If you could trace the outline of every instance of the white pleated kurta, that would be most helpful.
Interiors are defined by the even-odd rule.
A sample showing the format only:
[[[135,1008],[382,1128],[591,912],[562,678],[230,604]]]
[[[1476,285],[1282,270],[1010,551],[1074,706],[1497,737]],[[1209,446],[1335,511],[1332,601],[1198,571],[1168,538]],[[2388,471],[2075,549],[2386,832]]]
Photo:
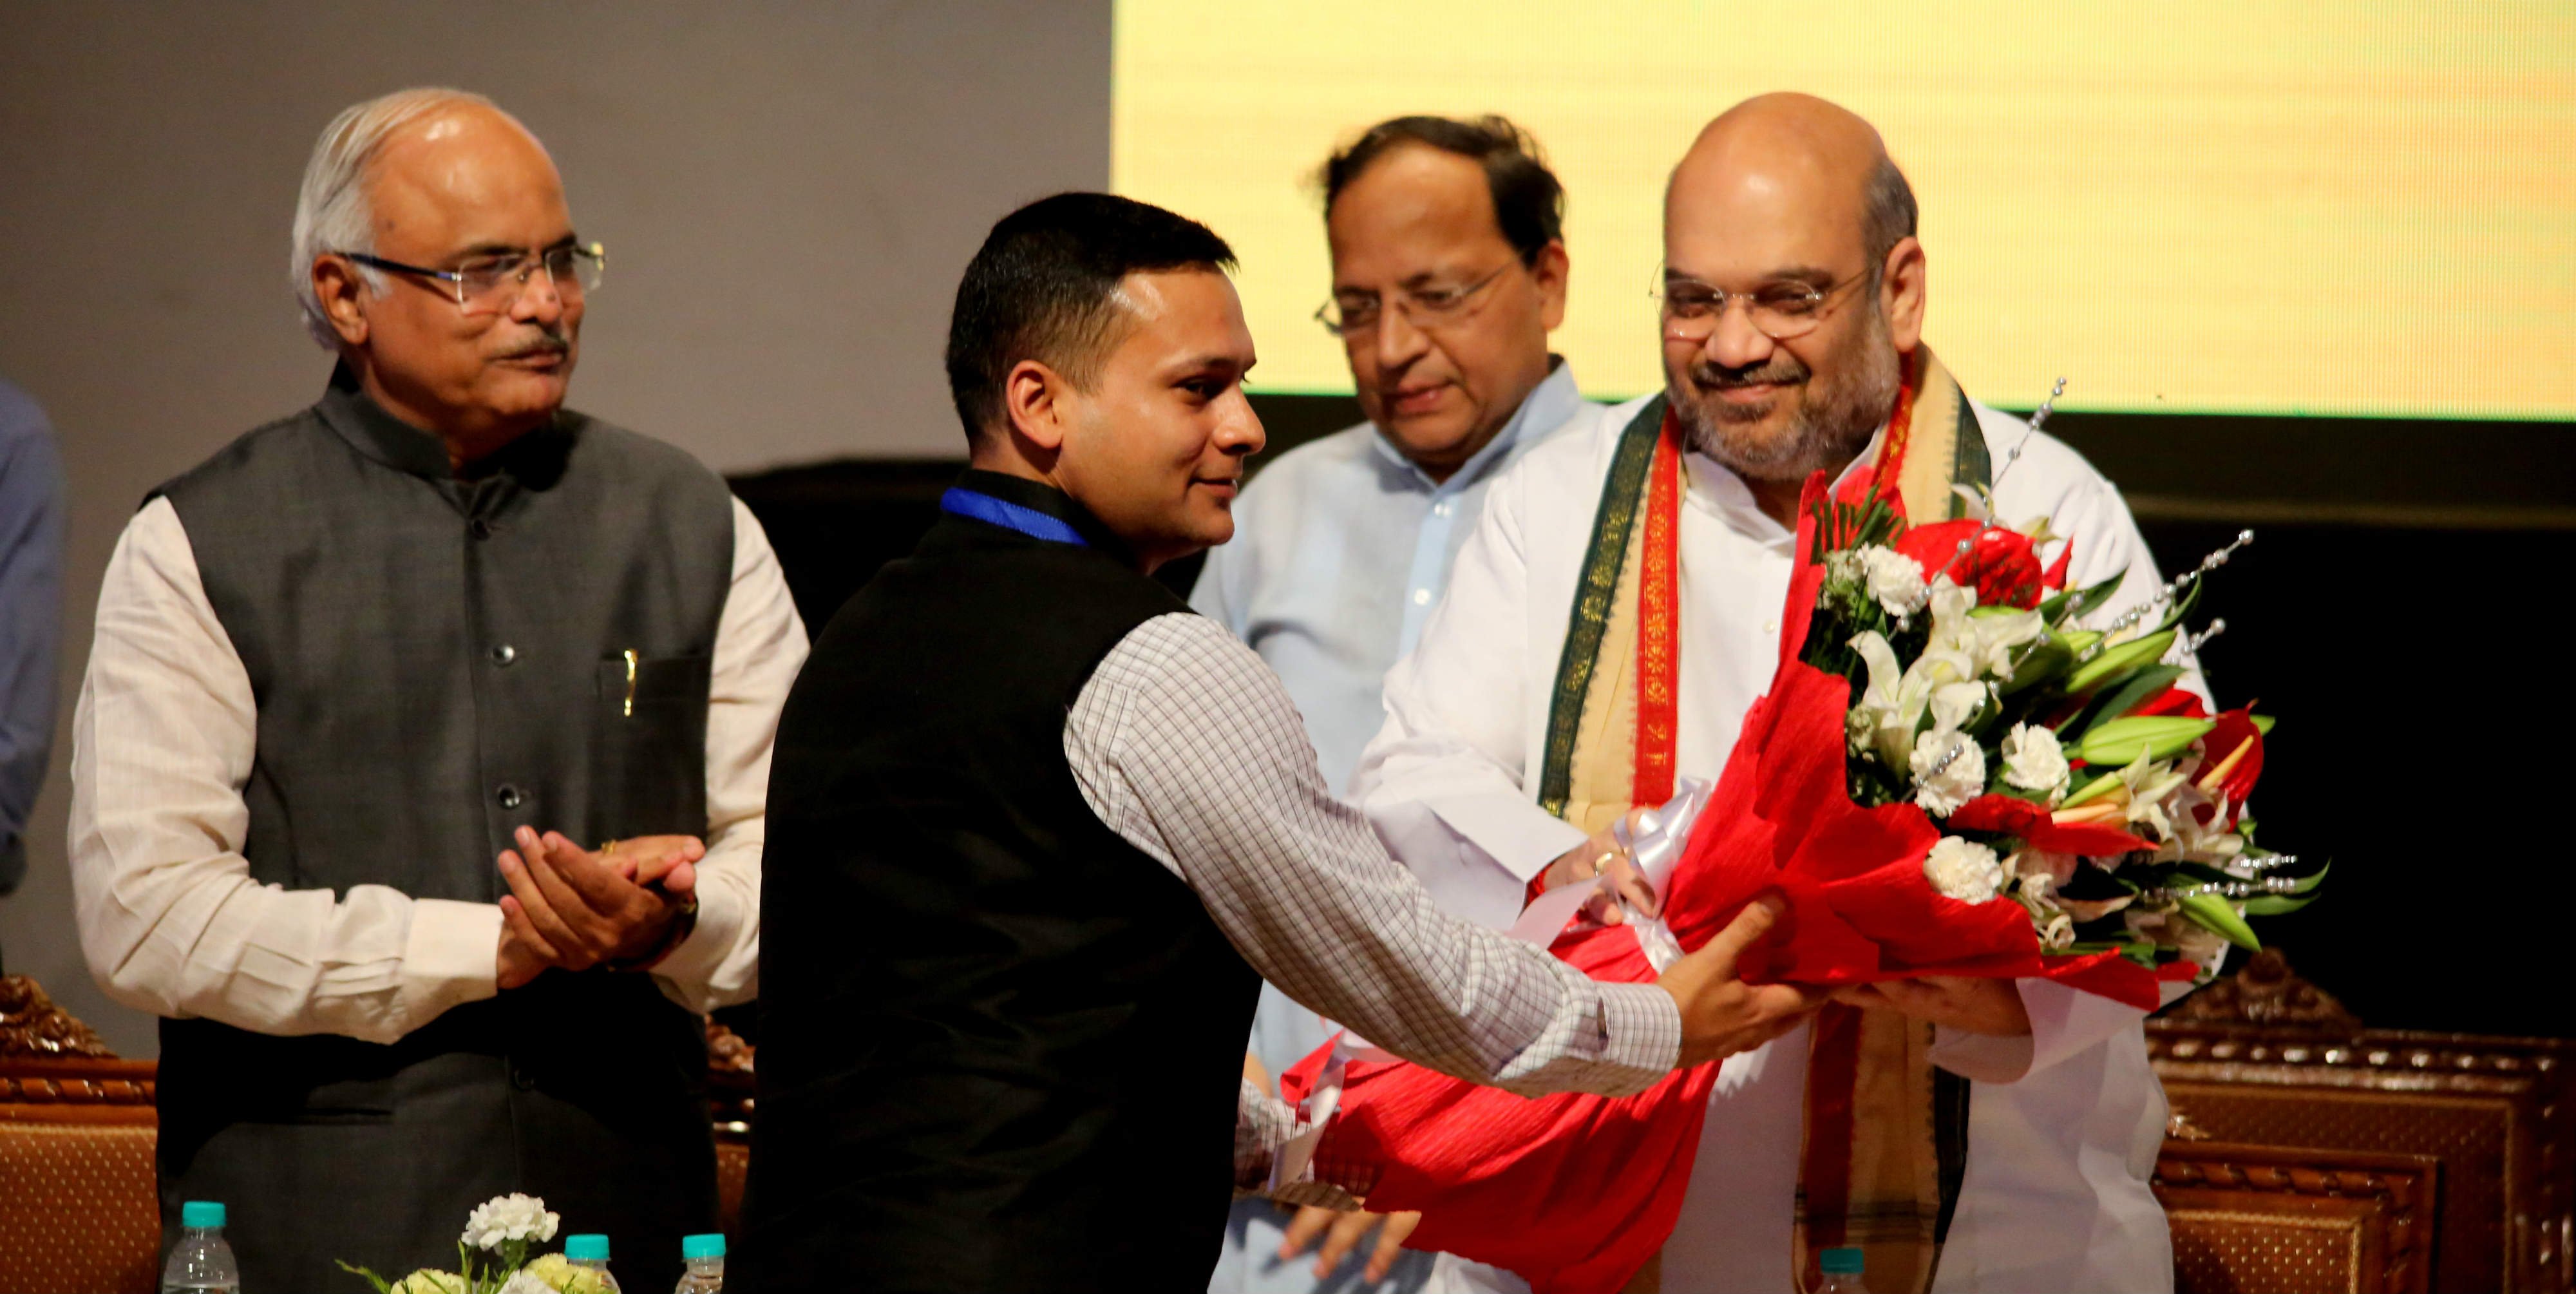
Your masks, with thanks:
[[[1590,434],[1560,436],[1533,450],[1499,480],[1417,647],[1388,677],[1385,726],[1364,755],[1351,788],[1381,834],[1450,911],[1499,926],[1512,920],[1530,878],[1584,835],[1534,805],[1547,717],[1574,589],[1617,438],[1643,401],[1619,408]],[[2139,1011],[2040,981],[2022,981],[2034,1034],[2008,1041],[1941,1031],[1935,1061],[1973,1082],[1966,1177],[1935,1282],[1937,1291],[2169,1291],[2173,1285],[2169,1230],[2147,1185],[2168,1112],[2147,1060]],[[1715,780],[1749,708],[1770,683],[1795,534],[1761,512],[1744,482],[1709,458],[1691,453],[1681,531],[1680,772]],[[1663,1257],[1663,1289],[1671,1293],[1789,1290],[1792,1211],[1803,1123],[1806,1030],[1724,1062],[1681,1219]],[[2013,524],[2044,513],[2074,545],[2071,585],[2127,576],[2098,621],[2151,597],[2161,577],[2118,492],[2073,450],[2009,415],[1979,406],[1976,415],[1999,473],[1997,513]],[[1512,1284],[1452,1263],[1451,1289],[1510,1289]]]

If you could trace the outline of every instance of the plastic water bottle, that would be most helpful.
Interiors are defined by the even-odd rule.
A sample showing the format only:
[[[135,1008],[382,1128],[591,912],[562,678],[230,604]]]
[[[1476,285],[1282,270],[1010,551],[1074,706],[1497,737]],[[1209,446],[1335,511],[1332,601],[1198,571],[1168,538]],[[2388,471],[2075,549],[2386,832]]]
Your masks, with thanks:
[[[609,1238],[603,1234],[578,1234],[565,1237],[563,1254],[572,1266],[597,1272],[603,1288],[609,1294],[622,1294],[621,1287],[607,1269],[610,1252]]]
[[[1815,1294],[1868,1294],[1862,1280],[1864,1265],[1864,1250],[1857,1247],[1836,1247],[1823,1250],[1819,1259],[1823,1279]]]
[[[235,1256],[221,1233],[227,1221],[225,1206],[220,1202],[186,1201],[181,1210],[182,1233],[166,1264],[160,1287],[163,1294],[239,1294],[241,1286]]]
[[[681,1250],[686,1269],[675,1290],[675,1294],[722,1294],[726,1245],[725,1236],[719,1233],[684,1236],[681,1243]]]

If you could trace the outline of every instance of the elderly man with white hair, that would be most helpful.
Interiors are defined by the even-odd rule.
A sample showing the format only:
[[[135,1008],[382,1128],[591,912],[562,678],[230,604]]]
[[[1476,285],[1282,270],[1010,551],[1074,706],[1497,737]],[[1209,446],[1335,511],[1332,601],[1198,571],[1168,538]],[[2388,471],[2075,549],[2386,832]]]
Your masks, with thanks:
[[[525,127],[478,95],[425,88],[354,105],[326,127],[309,161],[294,225],[291,275],[309,330],[339,361],[318,403],[249,433],[155,491],[128,525],[106,571],[74,733],[73,863],[85,955],[112,996],[162,1016],[159,1158],[166,1235],[185,1200],[223,1201],[248,1289],[325,1290],[348,1283],[336,1258],[399,1271],[453,1263],[455,1227],[474,1203],[513,1190],[541,1194],[574,1230],[607,1232],[633,1288],[666,1288],[677,1280],[676,1236],[713,1229],[715,1197],[699,1011],[755,995],[767,765],[778,708],[805,652],[805,636],[762,530],[717,477],[679,451],[564,408],[587,300],[600,286],[604,249],[577,236],[554,164]]]

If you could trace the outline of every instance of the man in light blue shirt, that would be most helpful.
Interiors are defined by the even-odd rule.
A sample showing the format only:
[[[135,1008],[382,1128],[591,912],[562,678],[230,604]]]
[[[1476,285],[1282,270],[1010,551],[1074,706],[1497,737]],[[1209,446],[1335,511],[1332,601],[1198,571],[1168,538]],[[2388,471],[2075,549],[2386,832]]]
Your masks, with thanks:
[[[1341,789],[1382,721],[1383,676],[1413,645],[1445,587],[1454,557],[1474,529],[1487,485],[1532,445],[1567,427],[1589,427],[1604,411],[1580,398],[1571,372],[1546,344],[1563,315],[1569,262],[1561,237],[1563,190],[1526,134],[1502,118],[1403,117],[1375,126],[1326,162],[1322,181],[1335,282],[1318,319],[1343,341],[1366,422],[1290,452],[1264,471],[1235,504],[1236,538],[1210,553],[1191,603],[1249,643],[1284,681],[1306,723],[1328,784]],[[1365,1270],[1339,1262],[1376,1224],[1375,1216],[1309,1210],[1292,1223],[1264,1200],[1238,1203],[1211,1294],[1438,1289],[1430,1255],[1400,1251],[1409,1216],[1384,1225]],[[1328,1040],[1333,1027],[1265,984],[1253,1031],[1252,1054],[1272,1076]],[[1294,1257],[1329,1229],[1319,1261]]]
[[[48,763],[56,698],[55,656],[60,628],[60,587],[63,543],[62,472],[48,423],[40,408],[16,387],[0,379],[0,897],[12,893],[25,874],[23,833]]]

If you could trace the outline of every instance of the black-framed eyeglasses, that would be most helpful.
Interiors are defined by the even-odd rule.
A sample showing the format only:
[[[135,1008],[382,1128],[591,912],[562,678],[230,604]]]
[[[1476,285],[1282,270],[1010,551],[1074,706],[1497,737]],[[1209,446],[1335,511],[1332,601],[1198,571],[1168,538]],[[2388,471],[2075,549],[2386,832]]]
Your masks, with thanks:
[[[1435,329],[1464,315],[1472,299],[1518,262],[1508,261],[1472,282],[1457,286],[1398,289],[1393,295],[1398,308],[1417,329]],[[1375,329],[1382,317],[1381,295],[1355,293],[1330,297],[1313,316],[1331,334],[1345,338]]]
[[[359,252],[339,253],[354,262],[381,270],[411,275],[444,283],[461,309],[469,314],[504,313],[514,306],[533,277],[542,270],[559,293],[575,299],[597,289],[604,275],[605,249],[595,241],[586,245],[565,244],[537,253],[509,253],[473,257],[448,270],[419,266]]]
[[[1732,292],[1686,277],[1663,272],[1649,294],[1661,302],[1664,336],[1670,340],[1703,343],[1712,336],[1731,303],[1743,303],[1753,327],[1775,340],[1790,340],[1814,331],[1829,314],[1831,299],[1870,276],[1866,269],[1824,287],[1793,281],[1777,281],[1743,292]]]

